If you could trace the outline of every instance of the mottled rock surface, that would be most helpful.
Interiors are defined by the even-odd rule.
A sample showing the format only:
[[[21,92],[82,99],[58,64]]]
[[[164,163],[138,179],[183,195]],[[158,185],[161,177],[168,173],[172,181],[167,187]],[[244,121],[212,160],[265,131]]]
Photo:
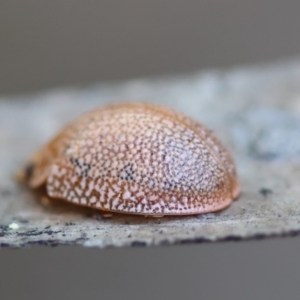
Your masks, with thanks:
[[[275,236],[294,235],[300,232],[300,60],[291,60],[287,62],[223,71],[210,71],[174,77],[134,80],[113,84],[105,83],[80,89],[73,88],[56,90],[30,95],[5,98],[0,98],[0,247],[21,247],[33,245],[53,245],[74,244],[86,246],[109,247],[164,245],[211,241],[239,240]],[[167,217],[158,219],[120,215],[115,215],[111,218],[105,218],[94,210],[76,207],[61,201],[46,201],[41,192],[35,193],[14,181],[14,174],[28,156],[45,142],[65,124],[90,109],[108,103],[128,100],[146,101],[170,106],[200,121],[213,130],[232,152],[236,161],[242,187],[242,196],[227,209],[221,212],[187,217]]]

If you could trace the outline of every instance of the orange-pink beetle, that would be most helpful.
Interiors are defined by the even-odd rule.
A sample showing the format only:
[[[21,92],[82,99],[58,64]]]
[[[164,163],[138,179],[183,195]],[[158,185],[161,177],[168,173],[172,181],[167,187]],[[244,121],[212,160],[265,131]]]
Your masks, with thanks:
[[[217,211],[229,206],[238,195],[240,190],[235,167],[232,157],[227,150],[207,128],[182,114],[161,106],[142,103],[127,103],[107,106],[88,113],[69,125],[32,157],[22,171],[22,179],[32,188],[37,188],[45,184],[48,197],[62,199],[76,204],[90,207],[104,211],[152,216],[177,215],[190,215]]]

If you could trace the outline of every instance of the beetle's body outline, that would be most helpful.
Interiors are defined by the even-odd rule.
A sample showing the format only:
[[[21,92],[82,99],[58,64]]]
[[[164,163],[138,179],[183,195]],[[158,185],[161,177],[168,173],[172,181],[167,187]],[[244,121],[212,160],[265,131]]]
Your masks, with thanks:
[[[162,106],[137,102],[109,105],[86,114],[66,127],[55,137],[31,158],[23,172],[23,179],[32,189],[45,185],[49,197],[66,200],[76,204],[87,206],[104,211],[155,216],[160,215],[190,215],[216,211],[227,207],[239,195],[240,190],[234,162],[229,152],[215,136],[203,125],[180,113]]]

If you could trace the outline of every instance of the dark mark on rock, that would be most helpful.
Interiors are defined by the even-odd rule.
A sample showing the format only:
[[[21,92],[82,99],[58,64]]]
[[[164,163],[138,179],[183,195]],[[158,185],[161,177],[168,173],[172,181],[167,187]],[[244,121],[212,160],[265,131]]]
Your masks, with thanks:
[[[97,220],[99,221],[102,220],[102,217],[98,210],[95,210],[94,213],[93,217]],[[89,215],[88,217],[90,217]]]
[[[72,226],[76,224],[71,222],[67,222],[66,221],[65,226]]]
[[[273,191],[271,189],[265,188],[261,188],[259,191],[259,193],[265,197],[266,197],[271,194],[273,194]]]
[[[0,191],[0,195],[4,197],[7,197],[11,195],[12,193],[13,192],[7,189],[1,189]]]
[[[261,153],[253,151],[252,152],[251,150],[250,155],[253,159],[259,160],[272,161],[278,159],[279,155],[278,154],[269,152]]]
[[[253,238],[253,239],[260,240],[264,239],[266,236],[265,234],[255,234]]]
[[[9,226],[5,225],[0,225],[0,237],[4,237],[10,235],[11,233],[9,232],[10,230]]]
[[[229,236],[228,236],[220,241],[235,241],[233,242],[239,241],[243,239],[241,236],[231,235]]]
[[[9,230],[9,226],[5,225],[0,225],[0,230],[3,231],[8,231]]]
[[[138,241],[133,241],[131,244],[132,247],[146,247],[147,245],[147,243],[146,242]]]
[[[27,224],[30,222],[28,220],[20,219],[18,219],[18,223],[19,222],[23,224]]]
[[[26,246],[34,246],[36,245],[41,246],[45,246],[56,247],[60,244],[57,241],[53,240],[54,241],[50,240],[41,240],[39,241],[29,241]]]
[[[17,233],[18,236],[24,236],[28,237],[44,235],[51,235],[56,234],[62,232],[60,231],[54,231],[50,230],[40,231],[35,230],[31,230],[26,232]]]
[[[198,243],[211,242],[211,241],[205,238],[198,238],[192,239],[192,238],[190,239],[184,239],[178,242],[178,244],[184,244],[182,245],[189,244]]]
[[[166,239],[162,240],[159,244],[161,246],[166,246],[171,245],[170,241],[169,241]]]
[[[32,176],[35,168],[35,164],[32,162],[28,164],[25,168],[25,178],[27,181],[30,180],[30,179]]]

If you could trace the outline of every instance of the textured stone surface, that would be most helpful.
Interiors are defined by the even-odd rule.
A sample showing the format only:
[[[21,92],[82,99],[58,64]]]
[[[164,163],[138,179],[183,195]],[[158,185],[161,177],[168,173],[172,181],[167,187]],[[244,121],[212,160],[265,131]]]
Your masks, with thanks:
[[[86,246],[109,247],[159,245],[226,240],[234,240],[296,234],[300,231],[300,83],[300,60],[292,61],[257,67],[236,69],[229,71],[213,71],[169,78],[143,79],[113,84],[101,84],[83,89],[60,89],[32,95],[0,99],[0,247],[19,247],[40,244],[44,245],[77,244]],[[207,125],[231,149],[236,161],[242,187],[242,196],[227,209],[221,212],[187,217],[166,217],[161,219],[116,215],[108,220],[93,210],[78,207],[59,201],[46,201],[40,192],[34,193],[14,181],[14,174],[28,156],[51,137],[63,125],[90,109],[114,101],[122,102],[130,99],[164,104],[183,112]]]

